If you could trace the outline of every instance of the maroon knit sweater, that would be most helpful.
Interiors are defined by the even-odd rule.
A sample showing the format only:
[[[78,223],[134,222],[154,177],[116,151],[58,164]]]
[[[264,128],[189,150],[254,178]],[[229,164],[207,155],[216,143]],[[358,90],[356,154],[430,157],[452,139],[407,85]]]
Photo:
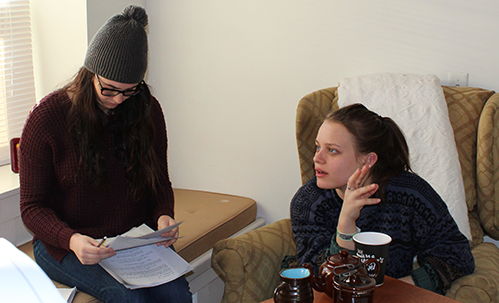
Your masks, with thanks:
[[[95,238],[109,237],[124,233],[131,228],[145,223],[153,229],[157,229],[157,219],[162,215],[174,216],[174,198],[167,168],[167,148],[166,127],[163,114],[159,102],[155,99],[150,103],[155,129],[153,147],[165,173],[160,182],[166,195],[156,199],[146,197],[137,202],[133,202],[128,198],[127,193],[124,164],[116,156],[114,142],[113,116],[109,116],[109,120],[106,126],[103,145],[106,151],[105,158],[105,168],[108,184],[105,188],[88,185],[85,181],[75,176],[75,169],[79,156],[78,148],[68,133],[67,117],[71,102],[64,90],[59,90],[45,97],[31,111],[24,127],[21,139],[20,154],[21,213],[24,224],[34,235],[34,240],[41,239],[51,256],[60,261],[69,251],[69,239],[75,232]]]

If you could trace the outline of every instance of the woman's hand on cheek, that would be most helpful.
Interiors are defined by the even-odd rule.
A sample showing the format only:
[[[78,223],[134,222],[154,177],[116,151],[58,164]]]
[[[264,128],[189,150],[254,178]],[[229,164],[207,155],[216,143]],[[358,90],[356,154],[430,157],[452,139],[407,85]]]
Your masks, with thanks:
[[[365,182],[365,178],[370,167],[365,165],[362,169],[357,169],[348,180],[346,189],[344,195],[344,199],[341,211],[338,220],[337,230],[342,233],[352,235],[357,232],[356,221],[360,214],[361,209],[366,205],[369,205],[378,203],[382,200],[375,198],[370,198],[379,188],[379,184],[370,184],[366,186],[361,186]],[[337,243],[342,247],[352,250],[355,248],[353,242],[342,240],[337,234]]]
[[[340,218],[347,221],[355,223],[359,216],[362,208],[366,205],[378,204],[381,200],[378,198],[370,198],[379,188],[379,184],[369,184],[363,187],[364,180],[370,167],[364,165],[361,169],[357,169],[348,180],[344,196],[343,206],[340,214]]]

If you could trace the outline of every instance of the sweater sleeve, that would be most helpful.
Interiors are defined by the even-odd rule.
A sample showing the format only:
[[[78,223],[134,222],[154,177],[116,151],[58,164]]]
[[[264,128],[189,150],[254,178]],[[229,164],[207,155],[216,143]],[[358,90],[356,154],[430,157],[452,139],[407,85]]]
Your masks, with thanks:
[[[59,115],[59,111],[46,106],[35,106],[30,113],[23,130],[20,147],[20,189],[21,193],[20,208],[23,221],[27,228],[34,234],[48,244],[69,251],[69,239],[75,231],[60,219],[49,204],[50,198],[54,190],[54,182],[55,174],[52,160],[57,149],[62,143],[55,140],[63,140],[64,136],[58,133],[65,120]],[[55,98],[54,95],[50,95],[46,98]]]
[[[418,257],[419,268],[412,271],[411,275],[417,286],[442,294],[444,294],[451,285],[453,281],[465,275],[471,274],[475,269],[474,261],[469,244],[466,238],[458,231],[464,239],[459,240],[460,237],[446,239],[432,247],[421,251]]]
[[[445,293],[443,284],[439,277],[437,273],[430,265],[426,264],[412,271],[411,276],[416,286],[435,292],[441,294]]]
[[[413,279],[418,286],[431,290],[435,292],[444,294],[453,281],[465,275],[471,274],[474,270],[475,266],[470,244],[466,237],[460,232],[457,225],[448,210],[446,205],[430,185],[424,182],[419,199],[419,207],[416,208],[417,214],[414,218],[412,227],[415,231],[416,242],[419,243],[419,251],[417,255],[417,260],[420,267],[411,273]]]
[[[167,215],[174,218],[174,195],[171,182],[169,177],[167,155],[167,136],[165,119],[159,102],[153,97],[151,112],[153,118],[155,129],[155,136],[154,147],[161,169],[163,173],[160,177],[160,186],[161,188],[159,197],[153,201],[153,219],[155,223],[161,215]]]

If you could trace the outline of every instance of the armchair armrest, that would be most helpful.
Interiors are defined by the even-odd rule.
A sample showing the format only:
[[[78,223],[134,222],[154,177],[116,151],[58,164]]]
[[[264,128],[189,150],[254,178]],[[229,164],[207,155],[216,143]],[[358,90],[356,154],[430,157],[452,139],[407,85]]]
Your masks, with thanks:
[[[478,244],[472,251],[475,259],[475,270],[472,274],[465,276],[453,281],[451,288],[447,291],[446,296],[462,302],[499,302],[499,273],[496,268],[499,268],[499,249],[492,243],[485,243]]]
[[[292,232],[290,219],[283,219],[236,237],[222,240],[215,244],[212,255],[212,267],[225,283],[225,291],[221,302],[259,302],[271,298],[274,290],[280,281],[279,274],[282,260],[285,255],[296,255],[296,244]]]

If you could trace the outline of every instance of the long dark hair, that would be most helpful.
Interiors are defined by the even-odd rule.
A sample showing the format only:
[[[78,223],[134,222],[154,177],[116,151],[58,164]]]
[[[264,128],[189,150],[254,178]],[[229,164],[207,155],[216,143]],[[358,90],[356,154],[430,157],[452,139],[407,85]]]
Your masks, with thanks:
[[[408,146],[402,131],[394,121],[388,117],[382,117],[376,113],[369,110],[362,104],[352,104],[330,113],[326,116],[325,121],[341,123],[349,132],[353,138],[356,151],[360,154],[376,153],[378,157],[377,161],[370,170],[370,176],[373,182],[378,183],[380,187],[376,195],[381,198],[384,198],[384,190],[389,179],[397,175],[403,171],[411,171]]]
[[[159,189],[158,182],[162,171],[159,166],[157,155],[152,147],[154,140],[154,126],[151,114],[151,94],[147,85],[143,83],[141,93],[128,99],[112,111],[115,116],[117,133],[115,145],[119,147],[115,152],[118,158],[122,160],[125,168],[125,176],[128,182],[127,187],[129,197],[135,201],[139,200],[148,193],[157,194]],[[105,188],[107,184],[107,179],[104,162],[105,162],[103,146],[105,122],[98,106],[98,101],[93,82],[95,75],[83,66],[71,82],[63,88],[71,95],[72,103],[68,118],[69,134],[78,144],[79,158],[75,173],[82,176],[89,184]]]

